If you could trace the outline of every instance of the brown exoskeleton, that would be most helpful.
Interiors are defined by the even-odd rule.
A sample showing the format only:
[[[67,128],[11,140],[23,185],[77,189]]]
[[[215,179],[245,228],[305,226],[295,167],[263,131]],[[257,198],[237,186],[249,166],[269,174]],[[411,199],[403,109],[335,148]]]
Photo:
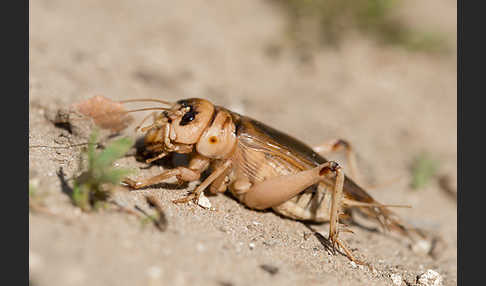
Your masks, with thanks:
[[[171,103],[159,100],[144,99],[131,101],[153,101],[168,105],[167,109],[163,107],[148,108],[143,110],[164,110],[159,113],[153,113],[154,120],[152,124],[141,129],[146,133],[144,140],[147,149],[158,154],[146,162],[151,162],[161,158],[172,152],[190,154],[191,158],[188,167],[179,167],[165,171],[159,175],[144,180],[136,181],[129,179],[123,181],[131,187],[137,189],[155,184],[174,176],[183,181],[194,181],[199,179],[203,171],[212,167],[212,173],[187,197],[174,201],[180,203],[198,199],[201,193],[208,188],[213,193],[225,192],[228,188],[240,202],[251,208],[261,210],[270,208],[283,216],[298,220],[330,223],[329,238],[333,245],[341,247],[350,259],[356,261],[338,237],[339,231],[339,219],[345,210],[352,207],[358,208],[361,212],[375,219],[386,227],[393,228],[405,234],[411,229],[406,227],[382,204],[373,199],[370,195],[344,174],[343,170],[339,164],[325,159],[316,151],[332,151],[344,146],[350,152],[349,144],[341,140],[319,146],[313,149],[300,141],[262,123],[219,106],[214,105],[205,99],[193,98]]]

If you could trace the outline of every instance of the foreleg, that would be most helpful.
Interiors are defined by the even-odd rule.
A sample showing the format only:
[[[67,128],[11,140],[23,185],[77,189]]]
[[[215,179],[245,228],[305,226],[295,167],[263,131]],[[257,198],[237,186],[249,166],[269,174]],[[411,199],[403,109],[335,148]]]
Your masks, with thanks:
[[[199,179],[202,172],[204,172],[208,167],[210,162],[209,159],[200,155],[195,155],[191,160],[188,167],[178,167],[173,169],[167,170],[160,174],[150,178],[137,181],[127,178],[122,181],[131,187],[131,188],[138,189],[159,183],[171,177],[177,177],[179,181],[194,181]]]

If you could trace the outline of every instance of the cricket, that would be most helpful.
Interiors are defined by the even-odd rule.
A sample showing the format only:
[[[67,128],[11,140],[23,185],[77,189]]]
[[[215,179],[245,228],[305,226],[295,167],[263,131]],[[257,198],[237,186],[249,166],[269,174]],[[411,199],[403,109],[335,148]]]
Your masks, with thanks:
[[[337,162],[327,160],[323,155],[344,150],[350,165],[350,173],[357,173],[352,147],[348,142],[342,139],[332,140],[315,147],[311,147],[300,141],[263,123],[214,104],[207,100],[199,98],[193,98],[171,102],[155,99],[136,99],[120,101],[121,105],[131,102],[154,102],[159,106],[132,110],[127,112],[152,111],[135,129],[144,133],[143,143],[146,149],[155,155],[145,161],[150,163],[163,158],[172,152],[189,155],[190,159],[188,166],[181,166],[164,171],[160,174],[149,178],[137,179],[125,178],[122,182],[134,190],[157,184],[174,176],[181,182],[189,182],[199,180],[203,171],[210,170],[210,175],[206,178],[188,195],[174,201],[176,203],[196,202],[203,191],[208,190],[215,194],[230,191],[237,200],[251,209],[261,210],[270,209],[281,215],[295,220],[329,224],[329,239],[334,249],[341,249],[351,261],[363,264],[363,262],[355,258],[339,236],[341,231],[349,231],[341,224],[341,218],[352,216],[351,209],[355,209],[365,216],[381,224],[384,228],[396,231],[406,236],[418,231],[404,223],[388,208],[401,206],[381,204],[348,176]],[[151,124],[142,126],[149,118],[153,118]]]

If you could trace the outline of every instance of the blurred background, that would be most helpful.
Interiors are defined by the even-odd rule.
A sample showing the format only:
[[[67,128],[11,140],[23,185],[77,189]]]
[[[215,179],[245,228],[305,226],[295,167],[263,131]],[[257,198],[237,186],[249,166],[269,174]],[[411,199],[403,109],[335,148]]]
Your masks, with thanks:
[[[82,227],[76,224],[67,226],[55,219],[38,216],[30,216],[30,271],[33,285],[130,285],[197,284],[212,285],[285,284],[300,283],[324,285],[361,285],[362,281],[376,285],[390,285],[390,275],[394,273],[411,277],[428,268],[435,268],[443,276],[445,285],[456,285],[456,212],[457,70],[456,66],[457,2],[450,0],[391,0],[285,0],[209,1],[201,0],[167,1],[92,0],[78,1],[54,0],[34,0],[30,2],[29,58],[30,107],[29,132],[30,144],[51,144],[61,142],[62,132],[45,120],[45,110],[69,105],[95,95],[102,95],[116,100],[153,97],[172,101],[192,97],[202,97],[232,110],[252,117],[313,145],[335,138],[347,139],[355,148],[364,178],[371,185],[397,178],[402,178],[391,186],[370,191],[380,202],[412,204],[412,210],[396,210],[414,224],[435,231],[446,246],[441,256],[424,258],[416,255],[401,243],[377,234],[359,230],[352,244],[373,261],[387,261],[378,274],[358,273],[344,259],[321,265],[326,253],[305,252],[297,242],[307,228],[269,213],[262,214],[248,210],[225,196],[210,199],[224,211],[218,215],[172,206],[169,199],[179,197],[181,192],[159,193],[169,213],[171,234],[161,238],[160,234],[140,232],[137,224],[115,215],[81,218]],[[56,174],[61,165],[69,176],[76,168],[75,150],[35,150],[29,152],[30,180],[37,180],[39,192],[47,194],[46,204],[49,208],[78,216],[63,192]],[[257,254],[252,250],[232,251],[240,242],[255,241],[257,248],[265,243],[255,239],[270,231],[272,224],[278,246]],[[263,262],[275,264],[282,271],[273,276],[256,267]],[[239,223],[250,226],[253,219],[268,226],[259,230],[239,230]],[[228,208],[243,221],[228,221],[225,212]],[[217,221],[225,221],[231,235],[218,230]],[[171,253],[158,250],[162,241],[167,248],[184,249]],[[132,242],[114,241],[113,236],[133,238]],[[140,249],[134,249],[138,237],[146,244]],[[195,222],[190,213],[195,211],[201,218]],[[190,250],[202,239],[204,247]],[[216,241],[225,241],[226,253]],[[207,267],[208,261],[222,268]],[[307,240],[309,249],[317,247]],[[401,258],[391,249],[399,249]],[[203,233],[195,233],[198,226]]]

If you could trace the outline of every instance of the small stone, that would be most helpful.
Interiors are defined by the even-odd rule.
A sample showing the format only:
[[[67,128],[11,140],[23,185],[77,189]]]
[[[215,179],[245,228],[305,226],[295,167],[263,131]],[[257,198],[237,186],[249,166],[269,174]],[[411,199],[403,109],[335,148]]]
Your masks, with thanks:
[[[399,274],[392,274],[391,277],[393,284],[399,286],[402,284],[402,276]]]
[[[433,270],[429,269],[424,273],[420,275],[419,276],[417,281],[418,285],[427,286],[442,286],[443,284],[442,278],[440,274],[437,272]]]
[[[412,251],[417,254],[424,255],[428,254],[430,251],[432,247],[432,243],[430,241],[422,239],[418,241],[411,246]]]
[[[255,248],[255,243],[251,242],[253,243],[249,243],[249,247],[251,251],[252,250]]]
[[[211,208],[211,204],[209,200],[204,194],[205,193],[201,193],[198,200],[198,205],[206,209],[210,209]]]
[[[357,264],[353,261],[350,262],[350,263],[352,267],[353,268],[357,268]]]

